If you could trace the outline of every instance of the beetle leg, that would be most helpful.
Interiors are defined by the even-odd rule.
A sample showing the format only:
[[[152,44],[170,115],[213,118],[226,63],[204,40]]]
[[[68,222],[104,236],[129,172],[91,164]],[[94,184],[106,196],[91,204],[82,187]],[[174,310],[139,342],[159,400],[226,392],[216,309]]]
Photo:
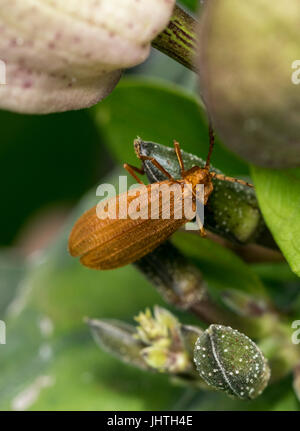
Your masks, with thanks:
[[[206,232],[203,226],[200,228],[200,234],[202,238],[203,236],[203,238],[207,236]]]
[[[233,182],[241,184],[249,187],[254,188],[254,185],[251,184],[243,180],[238,179],[231,177],[226,176],[221,174],[218,174],[214,172],[210,172],[212,177],[217,179],[219,180]]]
[[[155,158],[148,156],[140,155],[140,159],[143,161],[147,160],[151,161],[151,163],[157,167],[160,171],[172,181],[176,181],[174,179],[163,167]]]
[[[180,145],[175,139],[174,141],[174,146],[176,154],[179,164],[181,171],[181,176],[183,177],[185,172],[183,158],[182,160],[182,155],[180,147]]]
[[[138,177],[135,173],[136,172],[142,175],[144,174],[144,171],[142,167],[141,169],[126,163],[123,166],[132,177],[139,183],[144,185],[144,184]]]

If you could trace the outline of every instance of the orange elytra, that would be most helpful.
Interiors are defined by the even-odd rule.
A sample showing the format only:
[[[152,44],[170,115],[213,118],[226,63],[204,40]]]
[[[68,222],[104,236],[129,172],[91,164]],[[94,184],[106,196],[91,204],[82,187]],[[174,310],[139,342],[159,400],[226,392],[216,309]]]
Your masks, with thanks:
[[[84,213],[75,224],[69,238],[69,251],[72,256],[79,257],[82,264],[90,268],[103,270],[117,268],[134,262],[152,251],[171,236],[175,231],[190,220],[183,215],[179,218],[175,215],[178,203],[174,195],[170,194],[169,208],[165,208],[164,202],[159,193],[154,200],[151,190],[152,184],[145,186],[135,173],[144,174],[143,170],[124,163],[124,168],[133,176],[138,183],[142,184],[141,190],[136,189],[139,194],[140,202],[148,203],[146,211],[149,216],[152,206],[158,206],[158,218],[149,217],[133,219],[129,217],[124,218],[120,203],[124,194],[119,195],[105,201],[103,205],[103,212],[113,200],[117,216],[113,219],[109,218],[101,219],[96,206]],[[189,185],[190,197],[195,205],[196,195],[195,191],[198,184],[204,184],[203,202],[205,206],[213,189],[212,179],[216,178],[220,180],[237,182],[245,185],[252,186],[244,181],[229,177],[210,171],[210,160],[214,143],[214,136],[211,126],[209,130],[210,142],[209,153],[204,167],[195,166],[185,171],[179,144],[175,140],[174,145],[181,171],[181,180],[176,180],[153,158],[141,155],[139,151],[139,140],[135,141],[135,149],[140,160],[150,160],[168,179],[155,184],[171,186],[176,183],[181,185],[184,191],[184,185]],[[127,196],[127,206],[137,196]],[[205,232],[202,225],[199,232],[204,236]],[[169,217],[165,218],[165,211],[169,211]]]

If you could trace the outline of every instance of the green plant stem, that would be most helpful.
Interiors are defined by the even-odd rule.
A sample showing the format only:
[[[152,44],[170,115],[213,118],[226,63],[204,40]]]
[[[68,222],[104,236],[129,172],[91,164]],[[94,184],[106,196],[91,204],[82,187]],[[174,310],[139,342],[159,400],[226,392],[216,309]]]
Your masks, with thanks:
[[[154,47],[183,65],[188,68],[194,71],[197,69],[194,64],[194,60],[196,48],[196,33],[195,28],[198,22],[178,6],[175,7],[173,15],[166,29],[160,34],[156,38],[152,43],[153,47]]]
[[[190,264],[176,247],[168,241],[167,241],[151,253],[139,260],[134,264],[138,269],[158,290],[167,303],[171,304],[181,309],[190,311],[202,321],[208,323],[221,323],[232,324],[232,314],[217,306],[212,300],[207,290],[207,286],[200,272],[194,265]]]

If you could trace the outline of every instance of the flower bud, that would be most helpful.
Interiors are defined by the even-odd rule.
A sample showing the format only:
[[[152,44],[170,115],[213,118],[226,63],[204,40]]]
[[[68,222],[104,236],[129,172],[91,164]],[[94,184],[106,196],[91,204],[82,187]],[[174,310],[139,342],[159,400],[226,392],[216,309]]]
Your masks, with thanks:
[[[179,341],[180,337],[180,324],[176,317],[171,313],[167,310],[158,306],[154,306],[154,313],[153,318],[150,309],[148,309],[144,312],[140,312],[138,316],[134,319],[140,324],[137,328],[138,337],[143,343],[147,344],[151,344],[155,343],[164,346],[170,346],[174,339]]]
[[[186,347],[181,331],[181,325],[177,318],[172,313],[161,307],[155,306],[153,318],[150,310],[148,308],[145,313],[141,313],[135,318],[139,325],[137,328],[137,338],[147,345],[141,352],[143,358],[148,366],[160,372],[164,372],[170,374],[187,373],[192,371],[192,360]]]
[[[256,398],[263,391],[267,384],[270,376],[270,369],[262,353],[255,343],[245,335],[229,327],[218,325],[211,325],[198,339],[195,346],[194,357],[194,362],[201,377],[210,385],[216,389],[226,392],[228,395],[245,400]]]
[[[122,69],[134,66],[144,61],[148,56],[151,42],[166,26],[172,14],[175,0],[121,0],[103,0],[99,1],[89,0],[71,0],[67,1],[53,0],[46,1],[20,0],[0,0],[1,15],[0,20],[0,59],[6,66],[6,85],[0,85],[0,108],[27,113],[45,113],[83,108],[95,104],[110,93],[120,78]]]
[[[146,363],[152,368],[160,372],[171,374],[178,374],[186,372],[190,370],[190,359],[185,351],[172,351],[166,348],[163,348],[160,346],[153,345],[153,346],[143,349],[142,355]]]
[[[300,28],[299,24],[300,10],[300,0],[253,0],[249,1],[233,0],[211,0],[206,2],[201,18],[199,33],[200,42],[199,68],[202,94],[215,128],[227,146],[250,162],[268,167],[294,167],[300,165],[300,79]]]
[[[248,317],[259,317],[266,313],[270,311],[270,307],[266,302],[264,298],[251,295],[242,291],[239,291],[235,289],[226,289],[221,293],[221,297],[225,305],[232,311],[237,314],[241,316]]]

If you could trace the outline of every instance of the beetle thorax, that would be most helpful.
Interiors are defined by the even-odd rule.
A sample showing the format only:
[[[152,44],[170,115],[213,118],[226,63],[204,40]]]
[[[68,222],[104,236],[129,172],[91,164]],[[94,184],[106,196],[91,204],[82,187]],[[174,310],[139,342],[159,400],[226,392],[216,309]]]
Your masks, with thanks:
[[[183,179],[187,182],[191,184],[194,192],[196,192],[196,187],[199,183],[204,185],[204,203],[206,204],[208,198],[213,190],[213,187],[212,180],[210,172],[208,168],[203,168],[196,166],[185,172],[184,176],[183,174]]]

